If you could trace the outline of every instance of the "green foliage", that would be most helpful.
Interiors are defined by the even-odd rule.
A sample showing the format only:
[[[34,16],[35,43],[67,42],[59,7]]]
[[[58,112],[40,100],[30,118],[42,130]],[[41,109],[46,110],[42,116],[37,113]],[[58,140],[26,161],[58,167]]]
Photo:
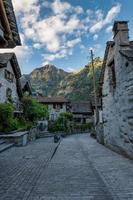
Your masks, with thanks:
[[[0,103],[0,131],[8,131],[8,129],[13,129],[12,125],[13,123],[13,108],[11,104],[9,103]]]
[[[26,119],[27,120],[31,122],[35,122],[40,119],[43,118],[49,117],[48,116],[48,110],[47,106],[45,106],[41,104],[35,99],[31,97],[27,96],[29,97],[24,97],[22,101],[23,103],[24,115]]]
[[[71,125],[72,119],[73,121],[73,116],[72,114],[68,112],[63,112],[65,113],[60,113],[59,117],[58,118],[55,122],[49,122],[48,130],[51,132],[61,132],[59,131],[66,132],[70,132],[72,128]]]
[[[48,129],[49,131],[54,133],[57,132],[64,131],[62,126],[56,121],[49,121],[48,125]]]
[[[48,95],[55,96],[62,96],[66,97],[72,101],[83,100],[88,100],[90,96],[90,95],[93,91],[93,74],[91,62],[90,62],[78,72],[74,73],[68,73],[61,70],[62,71],[60,71],[54,67],[47,69],[47,71],[45,67],[42,71],[42,68],[33,71],[31,75],[30,76],[31,83],[34,90],[39,90],[43,95],[48,96]],[[95,74],[96,82],[96,87],[98,87],[99,78],[102,66],[102,62],[104,62],[98,57],[94,59]]]
[[[57,120],[57,127],[61,130],[65,132],[70,132],[71,130],[71,123],[73,119],[73,117],[72,113],[66,112],[62,113],[61,112]]]
[[[91,130],[93,126],[93,124],[91,123],[84,123],[86,124],[81,124],[80,128],[81,130],[82,131]]]
[[[9,132],[20,129],[26,129],[30,127],[32,125],[30,124],[23,119],[21,118],[14,118],[14,110],[12,104],[8,103],[1,103],[0,106],[0,132]]]

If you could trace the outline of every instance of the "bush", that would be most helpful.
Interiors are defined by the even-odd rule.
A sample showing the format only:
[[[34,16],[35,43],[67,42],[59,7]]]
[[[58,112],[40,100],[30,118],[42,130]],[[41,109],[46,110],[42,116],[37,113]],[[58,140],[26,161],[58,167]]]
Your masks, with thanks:
[[[62,113],[61,112],[57,120],[57,125],[56,125],[59,131],[62,131],[68,133],[66,132],[71,132],[72,128],[71,123],[73,119],[73,117],[72,113],[66,112]]]
[[[32,122],[33,122],[33,123],[42,118],[44,118],[48,117],[48,110],[47,106],[42,105],[35,99],[31,97],[24,97],[22,101],[23,102],[24,116],[27,121]]]
[[[11,131],[23,129],[24,130],[31,128],[33,124],[30,122],[25,121],[25,119],[23,118],[14,118],[14,110],[12,104],[8,103],[0,103],[0,132],[11,132]]]
[[[0,103],[0,131],[5,132],[9,130],[13,130],[14,128],[13,113],[13,106],[9,103]]]
[[[54,132],[52,133],[57,132],[64,131],[64,129],[62,125],[62,123],[61,125],[58,121],[52,122],[54,121],[49,121],[48,126],[48,131],[50,132]]]
[[[73,117],[74,116],[70,113],[66,112],[62,113],[61,112],[57,120],[53,122],[51,121],[49,121],[48,126],[48,130],[51,132],[66,132],[66,133],[71,131],[72,127],[71,128],[71,124]]]
[[[93,124],[91,123],[84,123],[86,124],[81,124],[80,129],[81,127],[81,131],[91,130],[93,126]]]

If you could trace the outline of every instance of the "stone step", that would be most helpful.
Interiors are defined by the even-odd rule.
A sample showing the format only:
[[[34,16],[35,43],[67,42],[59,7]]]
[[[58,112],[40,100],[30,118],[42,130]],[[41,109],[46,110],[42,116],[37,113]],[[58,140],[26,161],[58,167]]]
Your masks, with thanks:
[[[0,153],[14,146],[14,144],[12,143],[4,143],[0,145]]]
[[[47,133],[40,133],[39,136],[41,138],[54,137],[54,134],[49,134],[51,133],[47,134],[49,133],[45,134]]]
[[[6,142],[5,141],[5,140],[0,139],[0,145]]]

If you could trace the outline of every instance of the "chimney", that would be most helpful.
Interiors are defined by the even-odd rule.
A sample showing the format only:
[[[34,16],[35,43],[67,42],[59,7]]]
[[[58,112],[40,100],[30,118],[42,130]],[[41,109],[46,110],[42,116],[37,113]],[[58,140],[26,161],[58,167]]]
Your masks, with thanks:
[[[114,38],[115,45],[124,46],[129,46],[129,36],[128,32],[129,32],[128,26],[128,22],[126,21],[115,21],[114,24],[113,28]]]

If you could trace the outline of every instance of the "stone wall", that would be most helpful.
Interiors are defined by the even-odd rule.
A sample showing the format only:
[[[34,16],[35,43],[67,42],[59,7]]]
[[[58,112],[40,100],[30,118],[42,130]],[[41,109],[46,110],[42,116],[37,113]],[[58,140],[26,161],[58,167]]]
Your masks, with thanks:
[[[0,102],[5,102],[7,100],[6,93],[6,89],[9,88],[12,90],[12,98],[14,102],[18,102],[19,97],[18,96],[16,82],[15,74],[14,77],[14,78],[13,82],[11,82],[5,79],[5,69],[6,69],[12,73],[14,74],[12,67],[10,62],[9,61],[6,68],[1,68],[0,71]]]
[[[133,61],[130,60],[120,54],[119,50],[123,49],[127,50],[131,50],[129,46],[123,46],[123,47],[119,44],[117,44],[118,41],[114,43],[118,45],[116,46],[115,44],[113,51],[115,71],[116,82],[116,86],[112,88],[111,81],[110,66],[106,65],[104,76],[103,93],[103,118],[104,140],[104,144],[114,150],[118,152],[128,156],[133,159]],[[110,53],[108,54],[107,63],[111,58],[111,57]],[[119,39],[120,38],[116,38],[115,40]]]
[[[53,104],[49,104],[48,107],[49,114],[50,120],[54,120],[52,118],[53,115],[55,121],[59,116],[59,114],[67,111],[66,107],[66,103],[63,103],[62,108],[56,109],[58,108],[53,108]],[[60,106],[60,105],[59,104],[59,106]]]

